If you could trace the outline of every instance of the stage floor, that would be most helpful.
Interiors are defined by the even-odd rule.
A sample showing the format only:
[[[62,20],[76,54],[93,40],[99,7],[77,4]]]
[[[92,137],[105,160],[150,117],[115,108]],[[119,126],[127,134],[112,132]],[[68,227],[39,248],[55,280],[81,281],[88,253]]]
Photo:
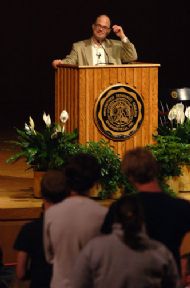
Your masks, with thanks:
[[[4,213],[2,215],[2,209],[5,213],[5,208],[8,212],[9,209],[35,208],[41,208],[42,200],[40,199],[35,199],[33,196],[33,170],[27,170],[26,164],[24,160],[20,160],[12,164],[7,164],[6,161],[9,157],[15,153],[16,151],[14,147],[8,143],[9,140],[1,137],[0,142],[0,201],[0,218],[4,217]]]

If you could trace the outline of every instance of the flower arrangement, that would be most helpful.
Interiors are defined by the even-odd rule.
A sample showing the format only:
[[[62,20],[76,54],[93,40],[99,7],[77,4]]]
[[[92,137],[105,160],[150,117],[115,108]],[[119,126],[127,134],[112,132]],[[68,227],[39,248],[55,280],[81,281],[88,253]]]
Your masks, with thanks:
[[[66,110],[63,110],[60,116],[60,123],[52,123],[50,115],[43,114],[43,119],[44,125],[40,130],[35,128],[35,123],[31,116],[29,119],[29,123],[25,123],[24,129],[20,129],[16,128],[17,135],[17,140],[11,142],[19,147],[19,151],[8,159],[7,158],[7,163],[13,163],[19,159],[24,158],[29,167],[36,171],[46,171],[50,169],[62,169],[67,162],[70,156],[74,155],[81,152],[90,154],[96,157],[101,167],[101,175],[100,179],[101,189],[98,196],[102,199],[110,198],[116,190],[122,186],[127,186],[130,194],[133,189],[121,173],[120,168],[121,161],[119,156],[109,144],[109,143],[102,139],[99,141],[90,141],[84,144],[78,143],[78,134],[77,129],[70,133],[65,132],[65,126],[69,116]]]
[[[190,165],[190,107],[185,108],[185,107],[182,103],[178,103],[169,110],[168,115],[168,120],[164,125],[159,125],[157,132],[153,136],[155,143],[147,146],[151,151],[157,160],[159,164],[160,168],[160,173],[159,178],[163,184],[170,177],[183,175],[182,168],[183,165]]]
[[[77,145],[75,145],[78,136],[77,129],[70,133],[65,132],[65,125],[69,117],[68,113],[65,110],[60,113],[60,123],[52,123],[49,113],[48,115],[44,112],[43,116],[43,120],[45,124],[40,131],[36,130],[34,121],[30,115],[29,120],[29,124],[25,123],[25,126],[23,130],[16,128],[18,136],[17,140],[11,142],[20,148],[18,152],[7,160],[7,163],[11,163],[16,161],[21,158],[25,158],[28,166],[36,171],[46,171],[49,169],[57,169],[62,167],[66,160],[66,156],[69,149],[71,154],[73,150],[77,149]]]
[[[190,107],[185,107],[183,103],[177,103],[169,110],[168,115],[168,125],[163,125],[159,126],[158,130],[158,134],[164,136],[168,135],[176,137],[178,137],[182,143],[190,143]]]

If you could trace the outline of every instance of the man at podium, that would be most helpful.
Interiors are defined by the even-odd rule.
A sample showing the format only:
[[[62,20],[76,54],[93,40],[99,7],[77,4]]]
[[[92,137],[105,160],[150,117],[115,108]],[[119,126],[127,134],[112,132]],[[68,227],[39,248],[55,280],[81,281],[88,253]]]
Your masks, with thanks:
[[[99,15],[96,19],[92,26],[92,38],[88,39],[74,43],[71,50],[70,54],[65,57],[67,58],[53,60],[52,64],[55,69],[60,64],[71,64],[81,66],[85,66],[104,65],[109,64],[116,65],[125,64],[137,60],[137,53],[134,45],[133,45],[125,34],[122,27],[117,25],[111,26],[110,18],[106,15]],[[111,31],[112,30],[119,39],[119,40],[108,39],[107,37]]]

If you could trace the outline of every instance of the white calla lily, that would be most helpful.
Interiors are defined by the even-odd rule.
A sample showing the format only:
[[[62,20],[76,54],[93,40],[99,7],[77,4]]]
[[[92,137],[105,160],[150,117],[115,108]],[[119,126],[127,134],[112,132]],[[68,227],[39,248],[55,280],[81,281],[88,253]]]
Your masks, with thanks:
[[[177,117],[176,118],[177,124],[183,124],[185,120],[185,116],[184,112],[179,110],[177,113]]]
[[[175,107],[174,107],[169,111],[168,115],[168,119],[171,121],[175,120],[177,115]]]
[[[184,105],[183,103],[177,103],[177,104],[173,106],[171,110],[169,111],[168,115],[168,119],[171,121],[176,120],[177,124],[183,124],[185,120]]]
[[[28,124],[26,122],[25,124],[25,131],[28,131],[29,133],[30,129],[30,128]]]
[[[177,124],[183,124],[185,119],[184,106],[182,103],[177,103],[176,106],[177,113],[176,118]]]
[[[180,102],[181,103],[178,103],[175,105],[177,110],[180,110],[184,111],[184,104]]]
[[[34,128],[35,128],[34,120],[33,120],[31,116],[29,118],[29,127],[31,132],[35,134],[36,134],[36,132]]]
[[[185,111],[185,115],[190,121],[190,106],[188,106]]]
[[[51,119],[49,113],[47,116],[45,112],[44,111],[43,115],[43,119],[47,127],[50,127],[51,125]]]
[[[33,131],[34,131],[34,127],[35,127],[34,121],[30,115],[29,120],[30,129]]]
[[[69,118],[69,115],[67,111],[65,110],[63,110],[60,115],[60,120],[64,125],[66,123]]]

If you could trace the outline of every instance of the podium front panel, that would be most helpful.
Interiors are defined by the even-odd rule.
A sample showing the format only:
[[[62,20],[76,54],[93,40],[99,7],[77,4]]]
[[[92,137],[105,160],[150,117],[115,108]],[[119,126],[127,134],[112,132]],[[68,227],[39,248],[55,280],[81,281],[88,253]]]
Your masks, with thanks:
[[[89,67],[88,66],[82,67],[71,66],[64,65],[59,67],[56,73],[55,94],[55,120],[59,122],[59,116],[62,110],[66,110],[69,114],[69,119],[66,125],[67,131],[71,131],[76,127],[79,131],[79,143],[85,143],[89,141],[98,141],[102,138],[109,142],[118,154],[122,157],[125,151],[140,146],[144,146],[153,142],[152,134],[156,131],[158,124],[158,70],[159,64],[148,64],[135,64],[115,66]],[[101,133],[95,122],[94,113],[95,104],[102,93],[111,86],[118,84],[128,85],[136,90],[143,100],[144,106],[144,117],[141,127],[130,138],[121,141],[110,139]]]

